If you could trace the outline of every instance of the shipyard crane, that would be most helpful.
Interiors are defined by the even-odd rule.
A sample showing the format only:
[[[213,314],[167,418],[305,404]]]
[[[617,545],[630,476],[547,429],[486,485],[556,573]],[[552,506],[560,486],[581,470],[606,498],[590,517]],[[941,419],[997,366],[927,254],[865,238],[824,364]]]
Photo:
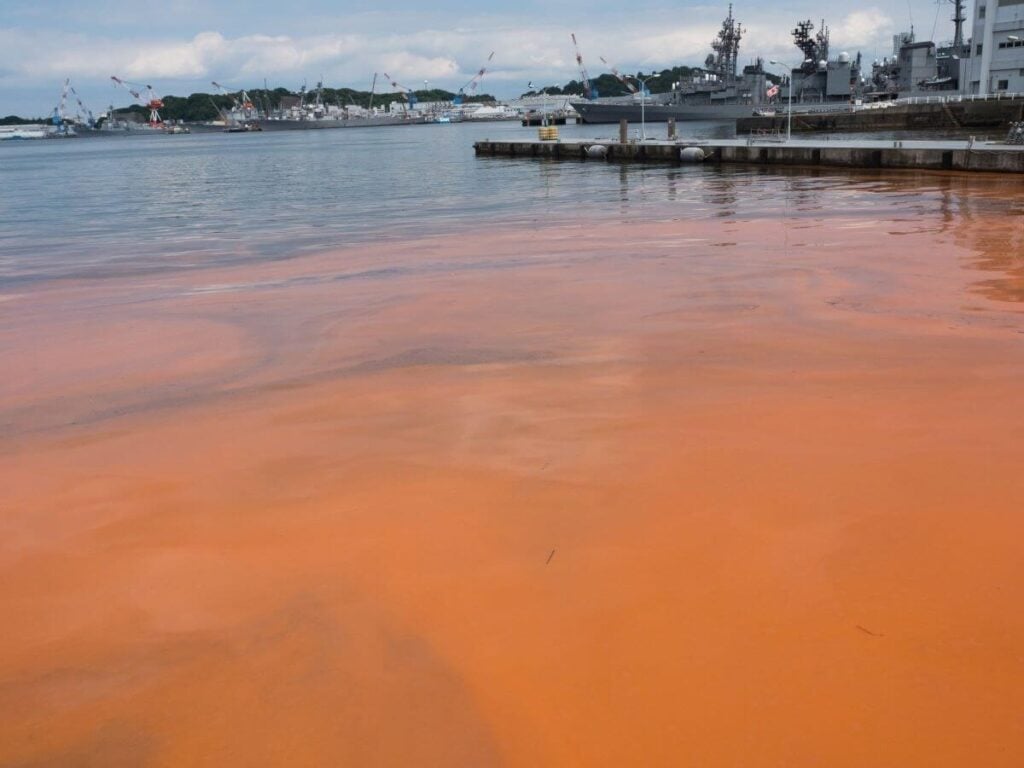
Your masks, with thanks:
[[[254,104],[248,93],[243,89],[235,91],[231,91],[221,84],[215,81],[210,83],[222,93],[222,94],[231,98],[234,110],[242,113],[244,117],[250,117],[255,110]]]
[[[95,126],[95,119],[91,110],[86,107],[78,93],[70,83],[70,78],[66,78],[63,84],[59,105],[54,108],[51,120],[54,125],[64,130],[66,125],[74,125],[84,123],[91,128]],[[69,115],[67,105],[69,94],[74,97],[78,108],[73,116]]]
[[[593,87],[586,69],[583,60],[577,41],[575,34],[571,32],[571,36],[575,50],[575,57],[581,76],[583,86],[584,98],[589,100],[598,98],[597,90]]]
[[[70,78],[66,78],[63,85],[59,105],[59,107],[55,110],[54,121],[58,125],[66,119],[66,109],[67,99],[70,88]]]
[[[390,84],[392,88],[398,91],[405,96],[409,109],[416,105],[416,97],[414,92],[410,89],[398,83],[386,72],[383,73],[385,78]]]
[[[78,114],[79,118],[84,118],[87,124],[90,128],[95,126],[96,122],[93,113],[83,102],[80,96],[72,85],[69,87],[70,92],[75,98],[79,110]]]
[[[162,119],[158,111],[164,106],[163,101],[157,97],[151,85],[141,85],[126,81],[116,76],[111,76],[111,80],[118,86],[125,88],[138,102],[150,109],[149,123],[153,128],[162,125]],[[146,92],[145,96],[137,89],[144,88]]]
[[[67,78],[64,82],[62,89],[60,100],[58,106],[54,108],[51,120],[51,122],[61,130],[66,119],[66,106],[67,98],[70,86],[70,78]]]
[[[225,112],[220,106],[213,98],[212,96],[208,96],[209,100],[211,104],[214,108],[217,114],[226,124],[232,122],[232,120],[228,113]]]
[[[73,95],[78,108],[74,116],[74,123],[85,123],[91,128],[95,126],[95,119],[92,112],[84,103],[74,87],[70,85],[70,78],[67,78],[64,83],[59,104],[54,110],[52,122],[59,127],[70,122],[67,107],[68,96]]]
[[[622,74],[602,56],[600,59],[605,65],[609,67],[613,75],[633,94],[637,93],[637,89],[627,77]]]
[[[487,68],[496,53],[492,51],[484,64],[478,71],[459,91],[453,102],[456,105],[461,105],[468,92],[469,97],[475,95],[475,91],[486,72]]]

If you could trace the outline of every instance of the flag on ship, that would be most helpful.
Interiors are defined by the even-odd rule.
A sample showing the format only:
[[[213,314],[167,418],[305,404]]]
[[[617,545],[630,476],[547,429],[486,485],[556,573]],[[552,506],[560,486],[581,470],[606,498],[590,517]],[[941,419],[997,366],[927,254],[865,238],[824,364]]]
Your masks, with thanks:
[[[769,88],[766,93],[767,98],[772,98],[779,93],[780,87],[777,83]]]

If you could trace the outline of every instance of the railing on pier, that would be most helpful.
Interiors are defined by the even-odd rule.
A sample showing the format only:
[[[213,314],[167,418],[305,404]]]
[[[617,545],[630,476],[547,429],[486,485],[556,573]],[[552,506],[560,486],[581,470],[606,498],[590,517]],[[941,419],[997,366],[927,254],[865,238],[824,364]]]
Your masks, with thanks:
[[[750,131],[747,138],[748,145],[758,142],[782,142],[786,141],[785,133],[780,128],[755,128]]]
[[[876,102],[859,106],[858,109],[877,109],[897,106],[919,104],[948,104],[968,102],[979,102],[1024,99],[1024,93],[1008,92],[1000,92],[995,94],[954,94],[943,96],[905,97],[893,100]]]

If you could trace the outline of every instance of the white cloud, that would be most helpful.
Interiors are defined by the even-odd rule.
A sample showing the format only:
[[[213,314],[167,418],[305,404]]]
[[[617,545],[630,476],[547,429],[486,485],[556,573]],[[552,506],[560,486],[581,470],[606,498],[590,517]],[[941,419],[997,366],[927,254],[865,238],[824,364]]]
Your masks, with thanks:
[[[831,39],[834,45],[843,46],[853,48],[872,44],[881,38],[891,37],[894,32],[892,19],[878,8],[872,7],[855,11],[846,16],[840,23],[831,29]]]
[[[212,29],[184,38],[107,38],[47,30],[0,28],[0,95],[32,88],[56,92],[65,77],[71,77],[81,92],[93,91],[98,99],[110,99],[109,78],[113,73],[135,82],[151,82],[159,93],[183,93],[204,88],[214,79],[234,87],[255,86],[267,78],[271,85],[296,86],[303,81],[367,88],[374,72],[387,72],[399,82],[415,88],[424,80],[454,90],[471,78],[492,50],[496,52],[481,89],[504,97],[520,93],[528,80],[559,83],[578,77],[568,27],[509,17],[462,18],[457,29],[420,28],[400,33],[349,26],[349,33],[231,35]],[[700,8],[682,13],[644,14],[614,24],[598,14],[573,25],[591,75],[608,70],[600,61],[601,55],[624,72],[647,71],[685,63],[702,64],[720,24],[721,9]],[[786,61],[798,55],[789,32],[800,13],[784,14],[751,8],[749,16],[738,13],[748,31],[741,47],[741,65],[759,56]],[[894,30],[892,20],[876,6],[854,10],[832,27],[833,50],[870,51],[875,47],[887,47]]]

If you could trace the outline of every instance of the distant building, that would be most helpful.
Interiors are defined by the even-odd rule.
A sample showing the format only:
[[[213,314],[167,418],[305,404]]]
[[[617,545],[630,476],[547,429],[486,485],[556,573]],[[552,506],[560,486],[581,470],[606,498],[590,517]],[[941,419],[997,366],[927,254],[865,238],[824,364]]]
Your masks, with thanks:
[[[911,92],[924,89],[931,83],[935,81],[938,72],[936,47],[934,41],[904,43],[898,50],[898,90],[906,92]]]
[[[975,94],[1024,93],[1024,0],[976,0],[973,19],[973,31],[969,58],[964,60],[961,80],[963,92]]]

